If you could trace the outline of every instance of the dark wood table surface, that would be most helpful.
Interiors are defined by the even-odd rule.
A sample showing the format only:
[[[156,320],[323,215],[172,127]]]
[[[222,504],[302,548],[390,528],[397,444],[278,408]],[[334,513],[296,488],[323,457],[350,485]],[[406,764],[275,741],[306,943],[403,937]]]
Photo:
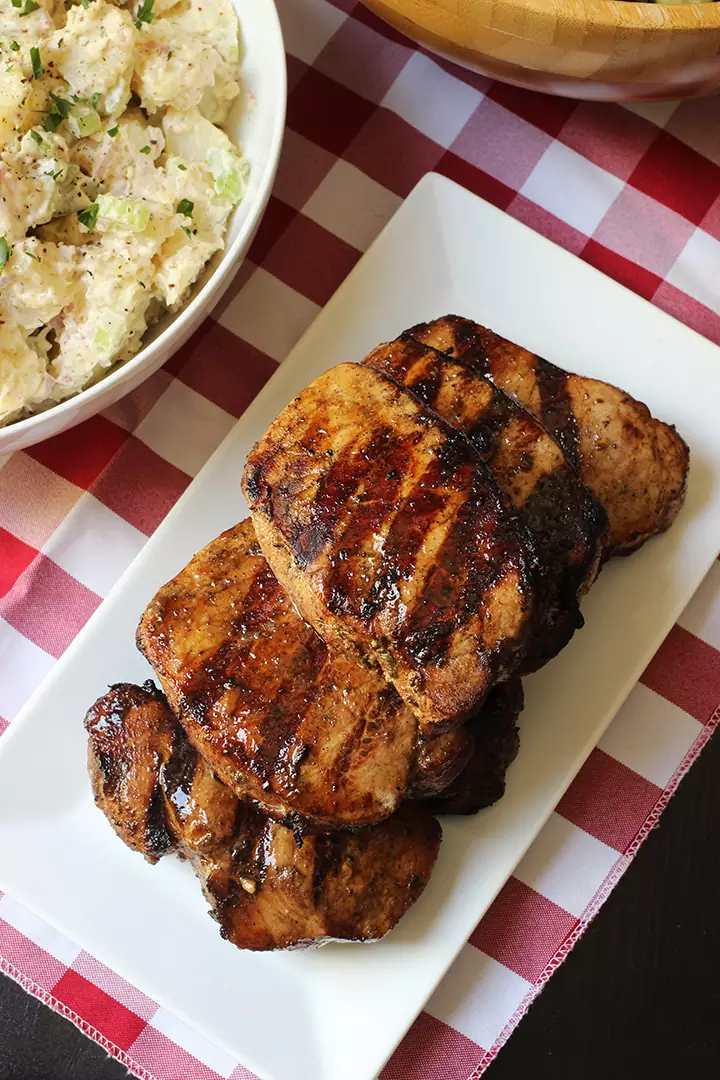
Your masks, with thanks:
[[[593,924],[555,975],[489,1070],[488,1080],[664,1080],[677,1074],[696,1080],[720,1078],[720,799],[720,733],[709,744]],[[0,1080],[122,1080],[127,1071],[66,1021],[29,997],[8,979],[0,976]]]

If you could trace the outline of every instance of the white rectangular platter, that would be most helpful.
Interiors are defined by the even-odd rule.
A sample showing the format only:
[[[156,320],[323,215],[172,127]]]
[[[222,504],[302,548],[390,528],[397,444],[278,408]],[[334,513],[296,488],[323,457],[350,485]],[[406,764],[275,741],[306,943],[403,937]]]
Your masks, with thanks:
[[[720,349],[538,235],[445,179],[431,175],[423,180],[240,421],[0,743],[0,886],[265,1080],[369,1080],[376,1075],[534,838],[712,563],[720,535]],[[370,348],[414,323],[449,312],[471,316],[567,368],[615,382],[646,402],[657,416],[675,423],[692,448],[692,464],[687,503],[673,529],[629,559],[612,562],[585,602],[586,627],[558,659],[527,681],[520,756],[510,770],[507,796],[477,818],[445,821],[443,846],[431,883],[416,907],[384,941],[371,947],[331,946],[312,953],[245,955],[220,939],[190,869],[171,858],[153,868],[124,847],[92,803],[85,767],[84,711],[110,682],[148,678],[149,670],[133,646],[135,626],[152,593],[218,532],[246,516],[239,480],[247,451],[289,399],[319,373],[340,361],[358,361]]]

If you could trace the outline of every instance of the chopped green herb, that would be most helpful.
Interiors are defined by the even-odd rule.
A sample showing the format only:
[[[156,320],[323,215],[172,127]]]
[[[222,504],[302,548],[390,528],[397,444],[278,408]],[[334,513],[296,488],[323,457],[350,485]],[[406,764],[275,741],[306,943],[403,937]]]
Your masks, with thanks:
[[[187,168],[184,164],[180,163],[177,166],[179,170],[183,171],[187,171]]]
[[[10,49],[15,52],[19,51],[20,47],[17,41],[13,41],[10,45]]]
[[[89,0],[82,0],[82,5],[84,9],[88,9],[89,7]]]
[[[39,257],[35,255],[28,251],[23,252],[29,257],[35,261],[39,262],[41,261]]]
[[[31,128],[30,134],[33,139],[37,145],[42,146],[43,142],[42,136],[35,130]]]
[[[12,0],[12,6],[15,8],[20,8],[22,5],[22,0]]]
[[[141,28],[142,23],[151,23],[154,17],[153,10],[154,0],[142,0],[142,2],[138,8],[135,23],[137,29]]]
[[[9,245],[4,235],[0,237],[0,269],[2,269],[8,262],[10,255]]]
[[[80,223],[90,230],[94,230],[97,220],[99,207],[97,203],[94,203],[82,211],[78,212],[77,216]]]
[[[71,102],[58,96],[53,92],[51,90],[49,95],[54,104],[53,109],[57,111],[63,119],[68,116],[72,107]]]
[[[191,217],[194,209],[194,202],[187,199],[181,199],[176,208],[176,212],[186,216]]]
[[[40,5],[33,0],[25,0],[25,5],[23,10],[21,11],[20,16],[23,17],[39,9]]]
[[[44,69],[42,64],[38,47],[34,46],[30,48],[30,54],[34,79],[40,78],[44,73]]]
[[[53,180],[57,180],[58,177],[62,175],[63,169],[59,169],[55,172],[50,174]]]
[[[168,54],[168,60],[172,60],[172,48]]]
[[[114,127],[108,130],[107,134],[111,137],[113,138],[118,134],[119,128],[118,126],[114,126]]]
[[[140,148],[139,152],[143,154],[149,154],[151,149],[149,145],[147,145],[141,148]]]
[[[91,97],[91,104],[93,109],[97,109],[98,102],[100,97],[99,93],[93,93]]]
[[[69,116],[72,106],[71,102],[60,97],[51,91],[50,96],[53,103],[44,120],[43,125],[45,129],[50,132],[54,132],[63,121]]]
[[[192,234],[190,229],[189,228],[185,226],[181,226],[183,232],[190,238],[192,238]]]

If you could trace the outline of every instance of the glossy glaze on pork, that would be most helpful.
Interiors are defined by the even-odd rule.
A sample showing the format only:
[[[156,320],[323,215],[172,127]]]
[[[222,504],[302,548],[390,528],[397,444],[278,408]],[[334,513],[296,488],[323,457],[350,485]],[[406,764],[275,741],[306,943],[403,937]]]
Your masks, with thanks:
[[[376,665],[417,714],[425,735],[449,729],[477,711],[494,682],[512,674],[523,663],[537,615],[536,558],[533,537],[507,506],[495,482],[464,436],[438,419],[390,379],[363,365],[341,364],[316,380],[287,406],[248,456],[243,484],[260,546],[274,573],[298,609],[330,647]]]
[[[521,667],[522,674],[532,672],[553,657],[567,644],[575,630],[583,625],[578,602],[597,576],[608,526],[605,511],[567,463],[559,445],[535,418],[503,391],[465,365],[405,334],[371,352],[363,363],[391,377],[468,438],[504,494],[523,519],[536,540],[539,565],[538,583],[543,598],[531,648]]]
[[[95,703],[86,717],[89,768],[95,801],[122,840],[152,862],[172,851],[191,861],[223,936],[240,948],[254,950],[305,947],[331,940],[372,941],[388,932],[422,893],[437,856],[441,835],[439,824],[420,807],[406,808],[383,824],[353,832],[299,837],[250,804],[237,799],[195,751],[160,693],[150,683],[142,687],[119,683]]]
[[[191,862],[224,937],[243,949],[302,948],[332,940],[371,941],[388,932],[422,893],[437,857],[441,831],[431,814],[472,814],[502,798],[508,767],[518,752],[523,690],[519,677],[555,656],[582,622],[578,603],[609,554],[629,552],[670,525],[684,498],[688,449],[673,429],[653,419],[646,407],[615,387],[565,372],[470,321],[447,315],[379,347],[361,364],[340,364],[313,382],[282,411],[248,457],[242,482],[253,516],[216,538],[156,594],[142,618],[136,639],[163,687],[117,684],[87,714],[90,777],[96,801],[124,843],[153,862],[171,851]]]
[[[137,643],[151,664],[172,707],[194,745],[239,798],[251,798],[278,820],[319,829],[373,824],[392,815],[406,794],[415,754],[418,727],[414,715],[380,674],[343,654],[332,654],[318,635],[301,620],[258,549],[250,519],[220,535],[192,559],[188,566],[158,592],[141,619]]]

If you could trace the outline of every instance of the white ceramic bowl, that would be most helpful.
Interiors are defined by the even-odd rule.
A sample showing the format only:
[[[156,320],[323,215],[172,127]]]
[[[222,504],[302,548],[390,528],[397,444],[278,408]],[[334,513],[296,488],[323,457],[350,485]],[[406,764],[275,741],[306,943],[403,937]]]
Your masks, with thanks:
[[[231,218],[225,249],[212,260],[194,287],[190,300],[179,313],[165,316],[146,336],[146,343],[138,354],[90,388],[48,410],[0,429],[0,455],[28,447],[74,426],[105,409],[138,386],[174,354],[205,319],[230,283],[248,249],[266,206],[275,176],[283,137],[287,93],[284,45],[274,0],[233,0],[240,19],[244,53],[242,76],[248,102],[239,103],[226,128],[231,137],[242,144],[251,166],[248,194]]]

